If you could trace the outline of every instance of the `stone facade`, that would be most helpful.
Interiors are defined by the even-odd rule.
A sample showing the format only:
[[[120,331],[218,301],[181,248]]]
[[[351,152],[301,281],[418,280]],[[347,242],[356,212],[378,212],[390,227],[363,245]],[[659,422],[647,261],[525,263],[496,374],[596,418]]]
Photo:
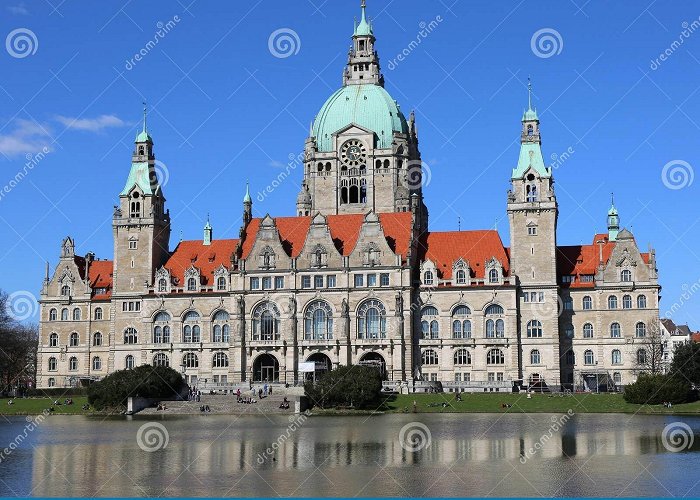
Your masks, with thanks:
[[[514,387],[612,389],[633,381],[639,370],[637,360],[645,338],[658,327],[659,286],[654,252],[641,253],[630,231],[619,229],[619,215],[613,206],[608,215],[608,233],[595,235],[591,245],[561,246],[556,242],[558,210],[552,169],[544,164],[538,115],[530,105],[521,120],[521,150],[505,203],[510,225],[510,248],[504,247],[497,230],[429,232],[417,131],[414,114],[407,120],[384,89],[372,28],[365,18],[356,27],[341,89],[328,100],[314,121],[304,147],[304,177],[293,217],[255,217],[248,192],[243,201],[243,223],[237,239],[216,239],[208,222],[201,240],[181,241],[174,250],[169,247],[170,217],[156,173],[152,140],[145,125],[135,141],[132,165],[113,217],[114,260],[76,255],[73,238],[65,238],[53,275],[48,270],[42,287],[38,375],[38,387],[67,386],[101,378],[116,370],[144,364],[166,364],[182,371],[191,384],[234,384],[256,381],[295,383],[313,375],[305,371],[311,362],[316,374],[340,365],[363,364],[377,367],[389,382],[438,381],[449,390],[510,391]]]

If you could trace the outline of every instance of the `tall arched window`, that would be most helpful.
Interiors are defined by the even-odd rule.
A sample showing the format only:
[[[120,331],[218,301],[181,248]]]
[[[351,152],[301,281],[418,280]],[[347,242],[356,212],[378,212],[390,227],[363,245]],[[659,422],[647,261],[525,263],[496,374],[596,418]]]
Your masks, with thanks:
[[[154,320],[153,339],[153,343],[171,343],[171,327],[170,325],[171,317],[166,311],[160,311],[155,315]]]
[[[103,337],[101,332],[95,332],[93,335],[93,346],[102,346],[103,341]]]
[[[222,276],[221,276],[217,278],[217,290],[220,291],[225,291],[226,289],[226,278]]]
[[[646,365],[647,363],[647,351],[644,349],[639,349],[636,354],[637,360],[637,364],[640,365]]]
[[[466,283],[466,271],[461,269],[456,271],[456,282],[461,285]]]
[[[201,328],[200,324],[201,318],[199,314],[195,311],[188,311],[183,318],[183,341],[187,343],[195,343],[201,341]]]
[[[526,201],[529,202],[534,202],[538,201],[538,193],[537,186],[535,183],[531,183],[526,186]]]
[[[191,352],[184,355],[183,359],[183,363],[186,368],[198,368],[198,358],[196,354]]]
[[[617,297],[612,295],[608,297],[608,309],[617,309],[618,306]]]
[[[61,311],[61,320],[64,321],[68,321],[69,317],[69,312],[67,308],[63,308]]]
[[[460,305],[455,308],[452,314],[452,328],[453,338],[457,339],[462,338],[471,338],[472,333],[471,322],[467,317],[471,316],[471,311],[467,305]]]
[[[621,271],[621,281],[624,282],[631,282],[632,280],[632,273],[630,270],[626,269]]]
[[[271,341],[280,339],[279,327],[280,319],[280,313],[277,305],[272,302],[267,301],[262,303],[255,308],[253,312],[253,340]]]
[[[499,282],[499,277],[498,270],[496,269],[491,269],[488,274],[489,284],[494,284]]]
[[[125,359],[125,368],[128,369],[133,369],[135,366],[135,359],[133,355],[127,355]]]
[[[637,338],[641,338],[646,337],[646,330],[647,332],[646,324],[642,322],[638,322],[635,327],[635,335]]]
[[[504,321],[502,318],[504,311],[500,305],[492,304],[486,308],[485,313],[486,318],[485,329],[487,338],[502,338],[505,336],[504,327]]]
[[[583,338],[593,338],[594,334],[594,329],[592,324],[590,323],[585,323],[583,326]]]
[[[589,296],[584,296],[583,299],[583,309],[586,310],[591,310],[592,308],[592,298]]]
[[[54,357],[50,357],[48,360],[48,370],[51,371],[56,371],[57,369],[57,359]]]
[[[532,320],[527,323],[527,338],[542,338],[542,323],[538,320]]]
[[[99,307],[95,309],[94,314],[94,319],[97,320],[102,320],[103,318],[103,312],[102,308]]]
[[[101,358],[97,356],[94,356],[92,360],[92,369],[97,371],[101,370],[102,367]]]
[[[432,271],[425,271],[424,276],[424,284],[427,285],[433,285],[434,281],[434,276]]]
[[[358,309],[357,318],[358,338],[386,338],[386,312],[382,303],[376,299],[371,299],[363,302]]]
[[[617,349],[616,349],[612,351],[611,357],[611,361],[613,365],[617,365],[622,364],[622,360],[621,351]]]
[[[223,310],[219,310],[214,314],[213,319],[213,342],[219,342],[230,343],[230,328],[228,323],[230,318],[229,313]]]
[[[69,340],[69,344],[72,348],[79,345],[79,334],[75,332],[74,332],[70,334]]]
[[[623,309],[631,309],[632,307],[632,297],[629,295],[624,295],[623,298],[622,302],[623,306]]]
[[[57,310],[54,308],[52,308],[49,313],[49,320],[52,321],[56,321],[57,319]]]
[[[196,278],[192,277],[191,277],[187,279],[187,290],[190,291],[196,291],[197,289],[197,282]]]
[[[566,363],[567,365],[572,366],[575,364],[575,355],[574,351],[570,350],[567,350],[565,355]]]
[[[69,360],[69,370],[72,371],[77,371],[78,369],[78,358],[76,357],[71,357]]]
[[[124,344],[137,344],[138,342],[138,334],[136,329],[132,327],[129,327],[125,329],[124,334]]]
[[[167,290],[167,280],[164,278],[160,278],[158,281],[158,292],[166,292]]]
[[[471,358],[468,350],[463,348],[457,350],[454,355],[454,364],[458,366],[461,365],[467,365],[471,364]]]
[[[324,340],[333,338],[333,327],[332,310],[330,306],[326,301],[320,300],[315,300],[308,305],[304,316],[304,338],[307,340]]]
[[[423,338],[430,339],[439,339],[439,320],[438,316],[439,314],[438,309],[432,306],[427,306],[423,308],[421,315],[421,322],[423,334]]]
[[[645,309],[647,306],[647,300],[645,295],[639,295],[637,298],[637,307],[641,309]]]
[[[487,357],[486,359],[487,365],[501,365],[505,363],[505,357],[501,349],[496,348],[494,349],[490,349],[487,353]]]
[[[592,350],[586,350],[584,353],[584,364],[587,365],[593,365],[595,364],[594,355]]]
[[[436,351],[432,349],[427,349],[423,351],[421,359],[422,361],[422,365],[437,365],[439,361],[438,359],[438,355]]]
[[[530,364],[534,365],[538,365],[541,364],[541,354],[539,350],[537,349],[533,349],[530,353]]]
[[[81,312],[79,308],[75,308],[73,311],[73,313],[72,318],[73,316],[73,321],[79,321],[81,318]]]
[[[64,296],[70,296],[71,289],[69,285],[63,285],[61,288],[61,295]]]
[[[218,352],[213,355],[212,366],[214,368],[224,368],[229,366],[229,361],[228,356],[222,352]]]
[[[620,338],[621,336],[621,328],[619,323],[615,322],[611,324],[610,329],[610,334],[611,338]]]
[[[154,355],[153,360],[153,366],[155,367],[160,366],[169,367],[170,365],[168,356],[164,353],[158,353]]]
[[[49,337],[49,346],[52,347],[57,347],[59,338],[57,333],[51,333]]]

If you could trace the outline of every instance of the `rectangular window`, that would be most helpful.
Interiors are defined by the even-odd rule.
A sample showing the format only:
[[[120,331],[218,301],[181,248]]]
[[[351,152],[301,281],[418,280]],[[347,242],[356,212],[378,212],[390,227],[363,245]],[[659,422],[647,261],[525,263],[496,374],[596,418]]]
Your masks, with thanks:
[[[497,381],[502,382],[504,379],[504,373],[500,372],[499,372],[495,375],[497,375]]]
[[[389,286],[390,282],[389,275],[389,273],[384,273],[380,274],[380,285],[383,286]]]
[[[314,276],[314,287],[317,288],[323,288],[324,278],[322,275],[316,275],[318,276]]]
[[[561,282],[566,284],[574,282],[575,276],[571,275],[563,275],[561,278]]]
[[[534,227],[528,227],[528,235],[537,235],[537,228],[533,226]]]
[[[438,374],[436,373],[431,373],[430,376],[431,381],[436,382],[438,381]]]
[[[250,286],[251,290],[255,290],[259,289],[260,284],[259,283],[259,278],[257,277],[251,277],[250,280]]]
[[[368,287],[372,287],[376,286],[376,278],[377,278],[376,274],[368,274],[367,277],[367,285]]]
[[[464,373],[463,375],[463,379],[466,383],[467,382],[471,381],[470,373]]]
[[[264,277],[262,280],[262,286],[263,290],[268,290],[272,288],[272,278],[270,277]]]
[[[334,288],[336,285],[336,276],[334,275],[330,275],[326,277],[327,284],[327,288]]]
[[[311,288],[311,277],[309,276],[302,276],[302,288],[309,289],[307,288]]]
[[[530,298],[530,294],[527,292],[526,291],[523,295],[523,301],[526,303],[528,303]]]
[[[455,373],[455,382],[461,382],[461,373]]]
[[[539,302],[544,302],[545,298],[544,292],[539,292],[538,296],[539,298]]]
[[[594,280],[594,275],[581,275],[580,278],[581,282],[593,282]]]
[[[488,375],[488,380],[489,382],[493,382],[495,379],[495,374],[493,372],[489,372]]]
[[[364,276],[361,274],[358,274],[354,275],[354,283],[355,287],[363,287],[364,285]]]
[[[280,276],[276,277],[275,278],[275,289],[280,289],[284,288],[284,277]]]
[[[130,250],[134,250],[137,249],[137,241],[133,240],[130,240],[129,243],[129,248]]]

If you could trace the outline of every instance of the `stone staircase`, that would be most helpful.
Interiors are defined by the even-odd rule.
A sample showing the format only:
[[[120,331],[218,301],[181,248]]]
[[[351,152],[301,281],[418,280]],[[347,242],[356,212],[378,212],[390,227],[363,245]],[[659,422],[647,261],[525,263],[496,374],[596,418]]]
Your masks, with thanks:
[[[199,414],[271,414],[294,414],[294,397],[289,395],[290,409],[282,409],[278,408],[285,396],[281,394],[275,394],[260,399],[256,396],[257,403],[249,404],[237,403],[236,394],[220,395],[203,394],[200,401],[165,401],[168,410],[159,411],[154,407],[144,409],[138,413],[142,415],[176,415]],[[203,405],[208,405],[211,411],[207,413],[202,413],[199,408]],[[247,397],[251,395],[250,391],[241,394]]]

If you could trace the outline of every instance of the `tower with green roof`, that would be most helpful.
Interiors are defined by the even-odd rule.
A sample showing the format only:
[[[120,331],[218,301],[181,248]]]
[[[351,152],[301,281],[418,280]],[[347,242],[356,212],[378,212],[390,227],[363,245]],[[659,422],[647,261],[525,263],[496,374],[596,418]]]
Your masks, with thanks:
[[[135,138],[130,170],[123,188],[119,195],[119,206],[115,208],[113,219],[114,253],[114,270],[113,275],[115,295],[141,293],[146,282],[151,283],[156,269],[166,261],[169,254],[170,222],[169,212],[165,208],[165,199],[156,168],[156,161],[153,151],[153,141],[147,130],[147,117],[146,108],[144,103],[142,128]]]
[[[355,23],[348,59],[342,78],[342,86],[327,99],[314,119],[305,145],[304,176],[301,191],[297,199],[297,216],[320,212],[325,215],[352,213],[410,211],[412,207],[411,199],[413,194],[418,195],[417,209],[421,225],[427,225],[427,211],[423,202],[422,189],[422,167],[414,118],[407,120],[399,105],[385,89],[375,45],[376,40],[372,23],[367,17],[365,1],[362,0],[360,21]]]
[[[613,242],[617,240],[617,237],[620,231],[620,223],[619,214],[614,204],[614,195],[611,195],[611,207],[608,212],[607,221],[608,233],[608,237],[609,241]]]

